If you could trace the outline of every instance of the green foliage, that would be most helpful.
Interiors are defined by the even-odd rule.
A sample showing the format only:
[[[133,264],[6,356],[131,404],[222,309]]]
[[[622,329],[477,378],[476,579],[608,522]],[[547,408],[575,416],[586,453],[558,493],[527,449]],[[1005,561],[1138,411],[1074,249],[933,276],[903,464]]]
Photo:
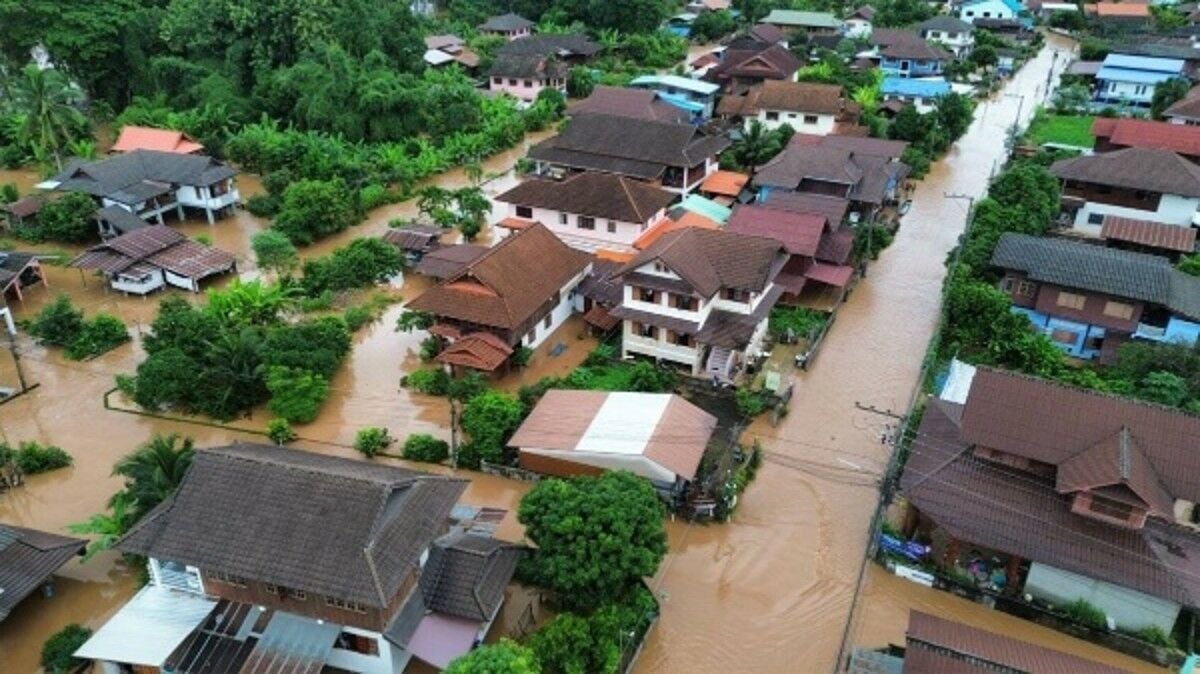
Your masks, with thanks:
[[[1081,11],[1053,11],[1047,22],[1049,26],[1072,31],[1079,31],[1084,30],[1087,26],[1086,19]]]
[[[1156,371],[1148,374],[1139,382],[1137,394],[1140,398],[1170,406],[1179,406],[1188,398],[1189,392],[1188,382],[1180,376],[1168,371]]]
[[[911,168],[910,175],[913,179],[919,179],[927,175],[932,163],[931,157],[922,149],[914,145],[910,145],[903,150],[900,160]]]
[[[1174,637],[1162,628],[1157,625],[1147,625],[1136,632],[1135,636],[1146,642],[1154,645],[1168,648],[1177,649],[1178,645]]]
[[[860,260],[877,260],[882,251],[892,244],[895,235],[893,231],[884,225],[871,222],[865,222],[855,227],[853,246],[853,258]]]
[[[448,443],[428,434],[413,434],[406,439],[403,448],[402,457],[408,460],[435,463],[441,463],[449,457],[449,447]]]
[[[66,243],[87,243],[98,237],[96,225],[92,217],[96,207],[91,197],[84,193],[70,192],[43,205],[34,223],[19,226],[13,231],[19,238],[36,243],[51,241]]]
[[[67,347],[66,354],[69,358],[77,360],[98,356],[130,340],[130,336],[124,324],[120,319],[108,314],[100,313],[84,322],[80,331]]]
[[[70,466],[73,462],[73,458],[60,447],[51,445],[43,445],[35,441],[24,441],[15,450],[6,443],[0,443],[0,456],[11,456],[19,472],[26,475],[38,474]]]
[[[41,651],[41,665],[47,674],[67,674],[87,664],[85,660],[73,658],[74,653],[92,636],[92,630],[72,622],[45,641]]]
[[[1107,629],[1106,615],[1103,610],[1084,599],[1080,598],[1064,607],[1064,611],[1068,619],[1095,629]]]
[[[1150,5],[1149,9],[1153,18],[1154,28],[1156,32],[1165,33],[1169,33],[1188,26],[1190,22],[1188,15],[1171,6]]]
[[[1194,276],[1200,276],[1200,254],[1182,256],[1176,265],[1177,269],[1182,272]]]
[[[511,357],[511,361],[513,365],[519,368],[527,367],[534,353],[533,349],[523,345],[520,345],[513,353]]]
[[[719,11],[709,11],[701,12],[691,25],[690,37],[701,42],[711,42],[734,32],[737,26],[735,20],[728,11],[721,10]]]
[[[53,301],[45,306],[34,318],[28,327],[29,333],[36,338],[40,343],[52,346],[66,347],[74,341],[83,329],[83,312],[75,308],[66,294],[59,294]]]
[[[299,245],[307,245],[333,234],[343,231],[358,220],[359,215],[356,211],[351,193],[341,178],[332,180],[302,180],[290,184],[284,192],[282,206],[271,227],[283,234],[292,242]]]
[[[268,437],[278,445],[283,445],[297,438],[296,433],[287,419],[279,418],[274,418],[268,423],[266,431]]]
[[[522,562],[522,575],[537,584],[552,590],[561,604],[571,610],[590,611],[604,604],[628,597],[644,577],[653,576],[666,551],[666,536],[663,521],[663,507],[654,489],[648,481],[624,471],[615,471],[596,477],[577,477],[569,480],[549,479],[541,481],[523,497],[518,512],[518,519],[526,528],[526,535],[537,547]]]
[[[373,458],[384,451],[393,441],[386,428],[378,427],[368,427],[357,430],[354,444],[354,448],[368,458]]]
[[[783,150],[794,131],[786,124],[774,130],[769,130],[757,120],[753,120],[748,128],[742,135],[720,158],[723,167],[734,170],[750,170],[761,166],[773,158]]]
[[[735,402],[738,410],[744,419],[751,419],[765,412],[770,406],[771,399],[768,392],[764,390],[753,390],[749,388],[743,387],[737,389],[735,393]]]
[[[524,410],[518,399],[510,395],[496,391],[486,391],[470,399],[464,406],[460,422],[461,427],[470,439],[469,445],[464,446],[459,458],[459,465],[473,468],[478,467],[480,460],[495,463],[501,463],[505,458],[507,440],[518,427],[524,415]]]
[[[397,248],[378,238],[356,239],[349,244],[335,250],[328,256],[308,260],[304,263],[302,283],[307,295],[314,296],[326,291],[339,291],[365,287],[385,281],[403,268],[403,257]]]
[[[265,230],[255,234],[250,241],[257,265],[261,268],[281,276],[286,276],[295,270],[299,262],[298,252],[288,237],[279,231],[271,230]]]
[[[315,419],[321,405],[328,396],[328,381],[320,375],[308,370],[277,365],[267,369],[266,386],[271,395],[268,408],[272,413],[293,423],[308,423]]]
[[[1189,82],[1182,78],[1173,78],[1155,85],[1150,111],[1152,119],[1161,120],[1166,109],[1186,96],[1190,88]]]
[[[593,367],[606,365],[616,360],[619,351],[613,346],[608,344],[600,344],[591,351],[585,358],[582,366],[589,367]]]
[[[450,386],[450,376],[441,368],[419,369],[407,375],[402,381],[403,386],[427,395],[442,396],[446,395]]]
[[[206,294],[207,302],[206,313],[216,318],[223,324],[229,326],[262,326],[274,324],[293,306],[294,291],[277,284],[267,284],[260,280],[244,281],[235,278],[229,285],[221,289],[210,289]]]
[[[356,305],[345,308],[342,316],[350,332],[356,332],[362,327],[374,320],[374,315],[369,307],[360,305]]]
[[[829,321],[830,315],[826,312],[804,307],[779,305],[773,308],[769,314],[768,329],[777,339],[781,339],[790,333],[799,338],[809,338]]]
[[[0,185],[0,204],[7,204],[12,203],[18,200],[20,196],[16,183],[4,183]]]
[[[876,0],[871,4],[877,10],[872,24],[877,27],[902,27],[921,22],[933,16],[935,11],[930,4],[921,0]]]
[[[433,360],[441,350],[441,340],[437,337],[431,335],[422,340],[419,346],[418,356],[422,362],[428,362]]]
[[[494,644],[482,645],[451,661],[445,670],[446,674],[541,674],[542,670],[534,653],[527,647],[508,639],[504,639]]]
[[[404,310],[397,320],[395,331],[400,332],[409,332],[415,330],[425,330],[432,326],[435,321],[435,317],[431,314],[423,312],[410,310]]]
[[[1068,114],[1049,114],[1039,108],[1026,134],[1030,142],[1039,146],[1046,143],[1057,143],[1079,147],[1090,148],[1095,141],[1090,131],[1096,117],[1090,116],[1076,116]],[[1058,89],[1054,99],[1056,109],[1061,113],[1085,108],[1090,97],[1090,91],[1075,85]]]
[[[560,614],[532,635],[528,642],[546,672],[590,672],[614,674],[618,672],[623,652],[633,650],[659,609],[646,589],[638,589],[626,602],[605,604],[586,617],[569,612]]]
[[[42,69],[34,64],[27,64],[14,76],[8,79],[3,87],[9,108],[17,115],[20,122],[16,132],[16,142],[44,163],[53,159],[60,169],[62,155],[73,141],[87,136],[89,132],[87,121],[79,109],[84,97],[64,72],[57,68]]]

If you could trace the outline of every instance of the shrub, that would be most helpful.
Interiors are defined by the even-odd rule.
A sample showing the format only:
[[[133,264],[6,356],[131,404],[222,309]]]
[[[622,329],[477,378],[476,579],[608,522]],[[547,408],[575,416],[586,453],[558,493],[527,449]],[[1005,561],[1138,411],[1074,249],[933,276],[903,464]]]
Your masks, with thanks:
[[[251,245],[258,267],[282,275],[290,274],[296,267],[298,263],[298,253],[295,247],[285,234],[273,230],[265,230],[255,234],[251,240]]]
[[[75,659],[73,655],[92,635],[92,630],[73,623],[68,625],[44,642],[41,654],[41,665],[48,674],[66,674],[86,664],[85,660]]]
[[[617,356],[617,349],[610,345],[602,344],[590,351],[582,365],[590,367],[605,365],[615,360]]]
[[[380,427],[369,427],[360,429],[357,433],[354,444],[355,449],[367,457],[372,458],[376,456],[382,452],[391,444],[392,440],[387,429]]]
[[[1135,634],[1138,638],[1153,645],[1171,648],[1179,648],[1175,638],[1157,625],[1149,625],[1137,631]]]
[[[123,322],[119,319],[109,314],[102,313],[95,316],[84,323],[81,330],[68,346],[66,354],[69,358],[77,360],[98,356],[130,340],[130,336]]]
[[[1080,598],[1064,607],[1064,611],[1067,618],[1073,621],[1095,629],[1107,629],[1107,616],[1103,610],[1084,599]]]
[[[356,239],[346,246],[338,248],[328,256],[309,260],[304,263],[302,283],[308,296],[313,296],[326,291],[338,291],[364,287],[385,281],[403,268],[403,257],[397,248],[379,239]]]
[[[511,395],[495,391],[487,391],[472,398],[464,407],[460,423],[463,430],[470,438],[470,450],[466,453],[470,461],[464,462],[460,453],[460,464],[469,467],[477,467],[480,459],[492,462],[503,461],[506,442],[519,425],[524,415],[521,403]]]
[[[807,338],[816,330],[820,329],[828,321],[829,315],[824,312],[804,307],[779,306],[772,309],[769,315],[768,330],[778,338],[783,338],[790,333],[798,338]]]
[[[33,242],[54,241],[68,243],[84,243],[96,239],[98,235],[95,223],[92,217],[96,207],[90,196],[79,192],[71,192],[42,206],[37,216],[37,225],[18,228],[16,234]]]
[[[287,419],[279,418],[275,418],[268,423],[266,431],[269,438],[278,445],[283,445],[297,438],[296,433]]]
[[[739,413],[746,418],[753,418],[766,411],[769,406],[769,395],[767,391],[763,390],[752,390],[748,388],[738,388],[735,393],[735,400]]]
[[[369,307],[359,305],[355,305],[346,308],[343,313],[343,319],[346,323],[347,327],[351,332],[355,332],[375,319]]]
[[[326,290],[314,296],[300,298],[299,303],[300,310],[305,313],[310,313],[329,310],[333,305],[334,295],[332,291]]]
[[[258,194],[248,198],[245,203],[246,210],[256,217],[265,218],[270,218],[275,216],[279,213],[282,203],[279,197],[268,194]]]
[[[408,375],[401,381],[401,385],[426,395],[441,396],[447,395],[450,385],[450,377],[445,371],[439,368],[417,370]]]
[[[324,377],[308,370],[283,366],[271,366],[267,372],[266,386],[271,396],[267,407],[271,412],[292,423],[308,423],[315,419],[321,405],[328,395],[328,382]]]
[[[64,294],[60,294],[40,311],[30,324],[28,330],[41,344],[63,347],[67,346],[77,338],[83,329],[83,313],[74,307],[68,297]]]
[[[529,363],[534,353],[532,349],[524,345],[520,345],[514,352],[511,357],[513,365],[520,368],[526,367]]]
[[[403,458],[410,460],[434,463],[439,463],[447,459],[449,455],[449,443],[428,434],[412,434],[406,440],[403,447]]]
[[[45,445],[32,441],[21,442],[13,457],[20,472],[29,475],[42,473],[70,466],[73,462],[73,457],[59,447],[51,445]]]
[[[418,355],[422,362],[428,362],[434,359],[441,349],[441,342],[439,338],[431,335],[420,342]]]
[[[271,226],[288,237],[296,245],[307,245],[332,234],[343,231],[356,222],[358,218],[349,189],[341,179],[328,180],[301,180],[288,185],[283,194],[282,204],[276,217]]]

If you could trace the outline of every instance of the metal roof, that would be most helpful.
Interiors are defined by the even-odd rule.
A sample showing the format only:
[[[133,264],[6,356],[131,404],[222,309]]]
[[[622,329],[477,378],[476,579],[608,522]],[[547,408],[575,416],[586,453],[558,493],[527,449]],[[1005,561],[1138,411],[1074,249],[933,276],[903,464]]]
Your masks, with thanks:
[[[720,89],[719,85],[695,79],[674,75],[645,75],[635,78],[630,82],[630,86],[639,87],[650,87],[661,86],[682,89],[703,95],[712,95]]]
[[[170,589],[155,585],[148,585],[141,590],[98,630],[74,653],[78,659],[101,660],[153,667],[160,667],[178,646],[195,630],[200,626],[213,610],[218,602],[199,595]]]
[[[1103,66],[1177,74],[1182,73],[1185,65],[1184,61],[1180,59],[1161,58],[1123,54],[1113,54],[1109,53],[1103,61]]]
[[[881,86],[881,93],[909,96],[934,97],[941,97],[951,92],[951,85],[943,79],[931,80],[896,77],[886,77]]]

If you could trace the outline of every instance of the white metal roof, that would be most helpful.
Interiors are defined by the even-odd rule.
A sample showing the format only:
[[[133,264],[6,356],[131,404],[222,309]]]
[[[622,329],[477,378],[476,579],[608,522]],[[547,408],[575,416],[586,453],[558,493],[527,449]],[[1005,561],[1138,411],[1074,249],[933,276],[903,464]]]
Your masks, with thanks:
[[[976,367],[955,359],[951,361],[947,378],[938,397],[943,400],[960,404],[965,404],[974,377],[977,371]]]
[[[77,658],[156,667],[160,667],[185,638],[200,626],[213,610],[218,602],[197,595],[149,584],[141,590],[98,630],[74,654]]]
[[[424,61],[432,66],[441,65],[455,60],[454,56],[439,49],[430,49],[424,52]]]
[[[609,394],[594,416],[591,423],[575,447],[575,451],[630,455],[642,455],[655,432],[671,398],[670,394],[651,394],[624,392],[615,392]]]

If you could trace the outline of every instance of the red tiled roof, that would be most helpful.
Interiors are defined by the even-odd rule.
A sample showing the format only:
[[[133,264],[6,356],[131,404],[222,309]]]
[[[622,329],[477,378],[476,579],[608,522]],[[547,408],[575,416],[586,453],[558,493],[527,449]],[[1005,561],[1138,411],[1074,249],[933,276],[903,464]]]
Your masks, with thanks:
[[[111,148],[112,152],[129,152],[137,150],[150,150],[183,154],[201,153],[204,149],[201,144],[196,142],[182,132],[173,130],[136,126],[124,126],[117,140]]]
[[[588,311],[583,315],[583,320],[587,323],[605,331],[613,329],[621,320],[614,316],[609,311],[597,303]]]
[[[795,255],[814,256],[818,250],[822,234],[826,225],[826,219],[819,215],[797,213],[754,205],[740,205],[735,208],[727,226],[728,231],[747,235],[768,237],[783,244],[788,253]]]
[[[749,176],[734,171],[718,170],[707,177],[700,187],[700,191],[725,196],[736,197],[749,181]]]
[[[719,229],[720,224],[694,211],[686,211],[676,219],[664,218],[641,234],[633,243],[633,247],[639,250],[643,250],[651,245],[666,233],[687,227],[698,227],[702,229]]]
[[[820,261],[839,265],[843,265],[848,261],[853,250],[855,235],[851,229],[842,229],[835,232],[827,232],[822,236],[815,258]]]
[[[1196,247],[1196,230],[1191,227],[1179,226],[1156,222],[1108,215],[1104,217],[1100,236],[1106,239],[1128,242],[1155,248],[1190,253],[1194,252]]]
[[[1190,155],[1200,155],[1200,127],[1156,121],[1125,118],[1121,119],[1109,118],[1097,118],[1092,127],[1092,134],[1098,138],[1104,138],[1114,145],[1126,147],[1137,147],[1163,149]]]
[[[1113,2],[1101,2],[1094,5],[1096,14],[1101,17],[1123,17],[1150,18],[1149,6],[1145,4],[1126,2],[1117,3]]]
[[[503,340],[488,332],[474,332],[466,335],[458,339],[435,357],[439,363],[461,366],[489,372],[496,370],[514,352]]]

